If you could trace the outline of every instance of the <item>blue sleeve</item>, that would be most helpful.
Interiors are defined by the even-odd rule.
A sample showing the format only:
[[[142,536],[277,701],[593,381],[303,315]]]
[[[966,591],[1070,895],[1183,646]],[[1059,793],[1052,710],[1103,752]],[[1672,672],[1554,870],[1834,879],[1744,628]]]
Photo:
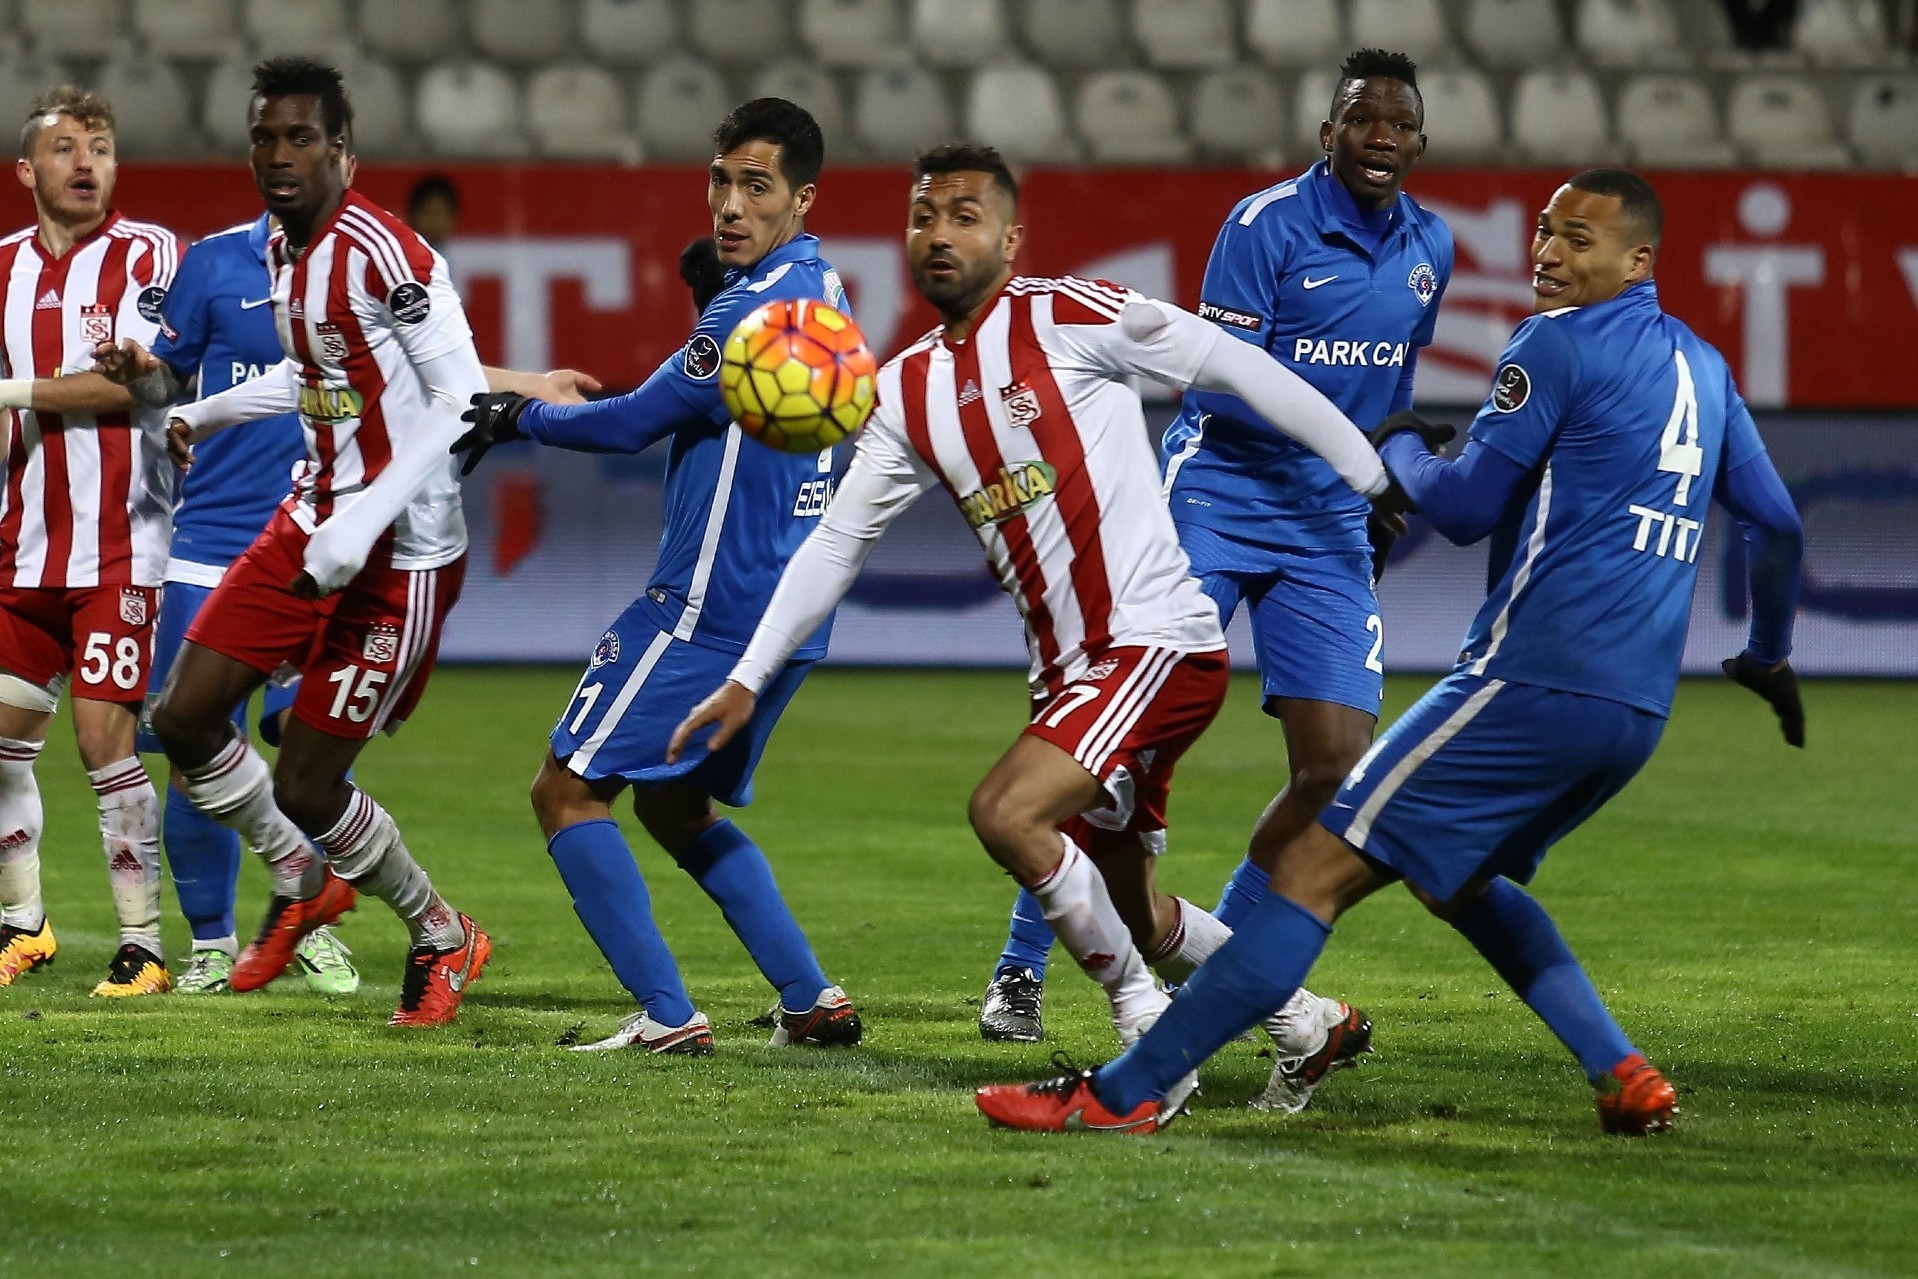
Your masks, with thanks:
[[[1536,466],[1549,450],[1572,402],[1578,373],[1577,354],[1560,321],[1550,316],[1533,316],[1522,323],[1503,353],[1493,379],[1493,388],[1470,427],[1469,438],[1498,451],[1527,471]]]
[[[1448,540],[1460,545],[1474,544],[1492,531],[1529,471],[1476,438],[1469,441],[1457,460],[1450,462],[1432,453],[1415,432],[1400,432],[1387,439],[1380,454],[1388,470],[1432,526]]]
[[[1454,244],[1449,230],[1441,221],[1440,226],[1443,232],[1442,260],[1436,264],[1438,286],[1435,295],[1427,306],[1420,322],[1413,332],[1410,343],[1415,350],[1430,345],[1434,339],[1436,322],[1453,271],[1454,259]]]
[[[196,376],[204,358],[211,331],[210,302],[213,252],[203,242],[189,248],[182,260],[162,305],[162,323],[151,353],[169,366],[183,384]]]
[[[1285,246],[1277,218],[1255,219],[1248,225],[1242,222],[1242,209],[1236,209],[1220,231],[1209,258],[1201,287],[1198,314],[1240,339],[1269,350],[1277,317],[1278,283],[1286,267]]]
[[[1728,371],[1726,395],[1726,435],[1720,463],[1720,475],[1726,475],[1765,453],[1765,446],[1747,406],[1732,384]]]
[[[523,434],[539,443],[579,452],[625,454],[639,453],[683,425],[708,421],[705,406],[688,398],[682,386],[682,378],[675,376],[684,352],[669,359],[637,389],[624,395],[580,404],[558,405],[537,401],[527,404],[518,423]]]
[[[1752,615],[1746,651],[1754,661],[1770,666],[1786,660],[1790,656],[1792,633],[1802,580],[1803,528],[1798,512],[1780,476],[1762,448],[1726,474],[1715,495],[1739,522],[1745,544]]]
[[[1409,409],[1413,406],[1413,394],[1418,357],[1416,348],[1407,353],[1407,357],[1394,391],[1388,412],[1397,412]]]

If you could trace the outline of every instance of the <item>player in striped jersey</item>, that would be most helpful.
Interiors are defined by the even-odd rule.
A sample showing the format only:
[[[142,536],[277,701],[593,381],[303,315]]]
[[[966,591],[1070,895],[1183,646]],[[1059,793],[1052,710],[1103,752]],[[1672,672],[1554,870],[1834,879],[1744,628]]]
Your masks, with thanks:
[[[1211,916],[1155,889],[1152,860],[1164,846],[1165,813],[1173,765],[1219,710],[1229,671],[1217,608],[1193,577],[1159,490],[1160,478],[1132,377],[1236,393],[1272,424],[1326,457],[1351,486],[1370,496],[1387,486],[1380,460],[1353,425],[1316,391],[1263,354],[1182,310],[1097,281],[1014,278],[1011,268],[1025,230],[1017,222],[1017,186],[1002,159],[990,148],[946,147],[919,157],[909,216],[906,248],[916,287],[942,314],[944,325],[894,358],[880,372],[880,402],[832,506],[790,562],[747,649],[727,680],[675,732],[674,751],[710,724],[715,751],[750,721],[758,695],[849,588],[865,556],[892,519],[932,486],[950,490],[1025,620],[1031,660],[1032,722],[974,792],[968,816],[992,858],[1034,893],[1068,952],[1108,992],[1121,1041],[1131,1042],[1167,1004],[1143,955],[1168,979],[1184,980],[1230,933]]]
[[[163,441],[163,419],[90,369],[93,346],[122,337],[151,341],[178,258],[177,239],[163,228],[125,218],[111,207],[116,175],[112,108],[94,93],[63,86],[35,100],[21,134],[21,178],[33,193],[37,225],[0,240],[0,405],[12,410],[0,490],[0,987],[53,957],[57,946],[41,900],[38,849],[44,815],[33,769],[62,690],[72,681],[74,726],[80,753],[96,793],[121,943],[95,996],[164,993],[172,984],[161,955],[157,796],[133,749],[138,710],[146,689],[174,490]]]

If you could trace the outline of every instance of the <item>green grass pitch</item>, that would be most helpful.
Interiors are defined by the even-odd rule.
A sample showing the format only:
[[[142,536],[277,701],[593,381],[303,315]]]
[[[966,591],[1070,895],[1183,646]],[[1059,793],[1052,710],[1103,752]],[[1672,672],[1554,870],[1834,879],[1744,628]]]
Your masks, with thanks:
[[[571,1028],[606,1032],[629,1006],[576,920],[529,816],[525,790],[573,671],[444,671],[407,732],[370,750],[361,773],[449,897],[494,933],[495,959],[452,1029],[389,1031],[405,935],[376,902],[349,916],[341,931],[369,978],[359,996],[328,1002],[287,980],[262,995],[89,1002],[115,941],[92,805],[63,723],[40,767],[49,812],[43,858],[60,962],[0,995],[0,1241],[9,1271],[39,1276],[731,1273],[1070,1276],[1293,1274],[1839,1275],[1909,1273],[1918,1265],[1918,998],[1912,986],[1918,913],[1918,685],[1810,685],[1811,750],[1787,751],[1761,703],[1726,683],[1687,683],[1659,754],[1630,790],[1550,857],[1535,886],[1632,1035],[1680,1088],[1680,1130],[1646,1142],[1601,1138],[1575,1063],[1462,942],[1397,891],[1366,904],[1340,928],[1311,984],[1362,1004],[1376,1019],[1378,1052],[1291,1121],[1246,1110],[1270,1064],[1247,1042],[1219,1055],[1194,1113],[1158,1139],[1045,1138],[989,1131],[971,1106],[972,1085],[1042,1075],[1055,1048],[1094,1063],[1113,1051],[1098,992],[1061,958],[1054,965],[1044,1046],[984,1045],[973,1022],[1012,893],[965,829],[964,797],[1021,722],[1017,675],[825,672],[808,684],[775,739],[743,824],[766,848],[825,965],[865,1013],[867,1046],[847,1052],[771,1051],[748,1023],[770,995],[708,901],[653,848],[640,851],[660,918],[721,1046],[707,1061],[568,1054],[555,1045]],[[1209,906],[1282,769],[1281,739],[1242,678],[1220,722],[1181,767],[1163,883]],[[265,876],[249,864],[241,887],[243,933],[257,923]],[[1392,680],[1388,717],[1430,681]],[[169,896],[169,953],[186,948]]]

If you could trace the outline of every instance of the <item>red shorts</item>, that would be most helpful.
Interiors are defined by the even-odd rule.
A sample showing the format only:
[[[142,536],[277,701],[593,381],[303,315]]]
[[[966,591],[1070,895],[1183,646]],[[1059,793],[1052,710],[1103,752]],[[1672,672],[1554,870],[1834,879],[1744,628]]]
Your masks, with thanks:
[[[1229,682],[1229,658],[1225,649],[1189,654],[1162,648],[1129,646],[1109,649],[1076,681],[1039,703],[1025,732],[1066,750],[1104,786],[1111,803],[1083,816],[1096,827],[1152,836],[1164,831],[1170,784],[1176,762],[1212,721],[1223,704]]]
[[[287,588],[302,569],[308,535],[282,510],[227,572],[188,629],[187,640],[270,675],[290,664],[304,676],[291,710],[302,723],[331,736],[357,740],[396,730],[419,701],[432,670],[443,623],[457,599],[463,582],[464,559],[436,569],[405,570],[369,563],[344,589],[322,600],[305,600]]]
[[[90,587],[0,588],[0,667],[31,683],[45,686],[70,673],[73,696],[106,702],[137,703],[144,698],[152,663],[154,626],[160,598],[160,588],[124,585]]]

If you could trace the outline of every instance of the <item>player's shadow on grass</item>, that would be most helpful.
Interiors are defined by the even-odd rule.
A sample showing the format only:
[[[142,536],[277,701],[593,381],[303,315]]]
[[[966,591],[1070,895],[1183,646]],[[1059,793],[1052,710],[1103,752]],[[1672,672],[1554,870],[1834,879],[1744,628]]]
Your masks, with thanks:
[[[468,1008],[524,1009],[604,1017],[615,1022],[636,1010],[630,1002],[623,1003],[614,996],[597,996],[530,991],[490,991],[478,986],[464,1000]]]

